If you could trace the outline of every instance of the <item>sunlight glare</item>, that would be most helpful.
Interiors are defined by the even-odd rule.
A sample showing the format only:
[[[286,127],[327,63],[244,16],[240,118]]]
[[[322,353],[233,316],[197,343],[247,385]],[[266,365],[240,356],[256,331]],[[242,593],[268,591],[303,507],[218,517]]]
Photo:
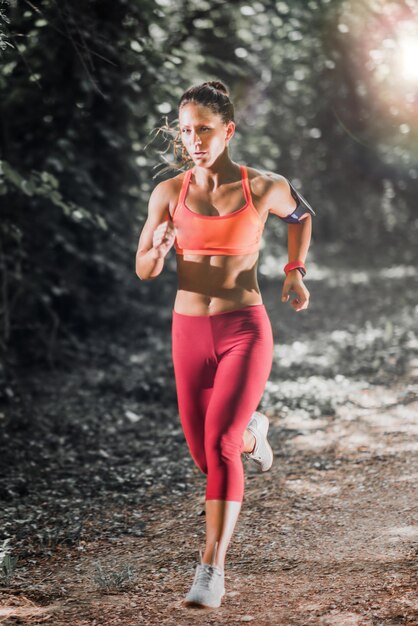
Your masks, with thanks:
[[[418,80],[418,40],[411,37],[405,37],[400,41],[401,55],[401,64],[403,77],[407,80]]]

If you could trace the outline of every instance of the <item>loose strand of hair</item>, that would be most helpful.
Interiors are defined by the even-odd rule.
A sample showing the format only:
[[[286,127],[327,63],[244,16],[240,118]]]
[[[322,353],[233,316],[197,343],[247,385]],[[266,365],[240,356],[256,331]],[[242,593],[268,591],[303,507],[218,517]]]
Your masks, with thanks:
[[[193,162],[183,145],[180,136],[180,131],[177,118],[171,126],[166,115],[163,125],[151,130],[150,133],[155,133],[150,142],[145,147],[146,150],[155,140],[158,136],[162,136],[163,141],[167,143],[166,149],[158,152],[164,163],[157,163],[153,168],[153,170],[160,168],[152,178],[153,180],[160,176],[169,172],[182,171],[185,167]],[[165,156],[170,149],[172,150],[174,161],[169,159]]]

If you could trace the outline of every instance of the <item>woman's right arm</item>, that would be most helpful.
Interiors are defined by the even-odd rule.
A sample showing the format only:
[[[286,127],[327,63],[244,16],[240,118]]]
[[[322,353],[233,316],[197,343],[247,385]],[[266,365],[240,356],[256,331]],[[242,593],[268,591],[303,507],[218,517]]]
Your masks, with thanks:
[[[173,185],[171,180],[160,182],[155,188],[150,197],[148,208],[148,216],[140,235],[136,257],[136,274],[142,280],[152,279],[158,276],[163,270],[165,258],[174,243],[175,235],[175,230],[170,218],[169,207],[173,192]]]

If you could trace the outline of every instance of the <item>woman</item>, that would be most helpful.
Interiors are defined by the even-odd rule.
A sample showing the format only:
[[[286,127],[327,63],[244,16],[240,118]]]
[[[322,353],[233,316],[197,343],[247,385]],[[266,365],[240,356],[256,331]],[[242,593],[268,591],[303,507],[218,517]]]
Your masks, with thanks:
[[[290,303],[296,311],[307,309],[310,295],[302,280],[306,272],[304,263],[310,243],[312,209],[283,176],[264,174],[253,168],[247,168],[232,161],[227,150],[235,131],[234,110],[225,85],[213,80],[188,89],[179,100],[179,124],[183,154],[193,167],[170,179],[159,183],[151,193],[147,219],[140,236],[136,260],[136,274],[143,280],[157,277],[163,269],[165,258],[174,244],[177,258],[178,288],[172,313],[172,352],[180,419],[191,455],[197,465],[207,476],[205,503],[206,521],[206,548],[196,568],[193,584],[185,600],[185,606],[219,607],[224,593],[225,556],[243,503],[244,477],[241,454],[246,453],[264,472],[272,465],[272,452],[267,440],[268,418],[256,411],[271,370],[273,353],[273,338],[271,324],[262,300],[257,280],[257,260],[264,225],[270,212],[287,222],[289,262],[284,269],[285,275],[281,301],[288,302],[291,290],[297,295]]]

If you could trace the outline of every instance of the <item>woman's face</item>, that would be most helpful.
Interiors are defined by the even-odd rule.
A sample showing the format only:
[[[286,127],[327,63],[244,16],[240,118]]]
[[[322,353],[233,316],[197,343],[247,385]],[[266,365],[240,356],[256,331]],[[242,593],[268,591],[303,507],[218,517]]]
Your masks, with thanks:
[[[227,124],[224,123],[220,115],[215,113],[208,107],[199,104],[189,103],[180,107],[179,116],[179,123],[182,141],[188,153],[196,165],[203,167],[210,167],[224,151],[226,146],[233,135],[235,130],[235,123],[231,121]]]

